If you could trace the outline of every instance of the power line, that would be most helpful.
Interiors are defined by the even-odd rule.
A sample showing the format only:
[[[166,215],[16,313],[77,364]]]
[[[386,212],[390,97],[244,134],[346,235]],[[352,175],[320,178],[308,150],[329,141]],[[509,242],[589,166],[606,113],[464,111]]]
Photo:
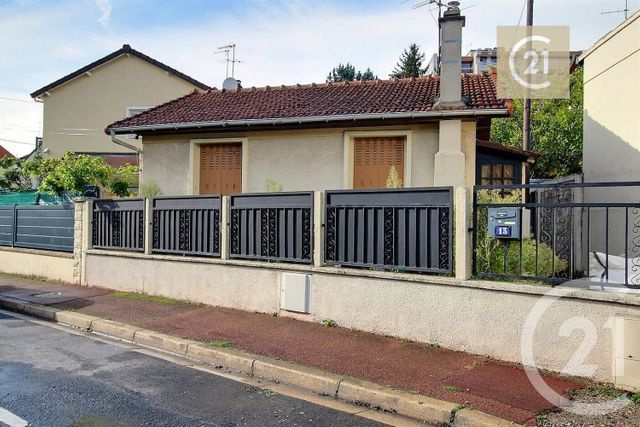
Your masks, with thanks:
[[[12,140],[1,138],[0,137],[0,141],[5,142],[18,144],[29,145],[34,146],[36,144],[34,143],[29,143],[21,141]]]
[[[0,97],[0,100],[7,101],[19,102],[33,104],[38,104],[34,101],[32,100],[27,100],[15,98],[5,97]]]

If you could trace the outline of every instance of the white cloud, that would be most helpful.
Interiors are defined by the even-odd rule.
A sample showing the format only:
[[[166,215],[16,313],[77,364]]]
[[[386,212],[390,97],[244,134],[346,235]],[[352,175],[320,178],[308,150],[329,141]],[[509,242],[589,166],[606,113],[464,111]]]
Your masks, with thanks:
[[[112,6],[110,0],[95,0],[96,5],[102,14],[97,20],[103,27],[107,28],[109,25],[111,20]]]

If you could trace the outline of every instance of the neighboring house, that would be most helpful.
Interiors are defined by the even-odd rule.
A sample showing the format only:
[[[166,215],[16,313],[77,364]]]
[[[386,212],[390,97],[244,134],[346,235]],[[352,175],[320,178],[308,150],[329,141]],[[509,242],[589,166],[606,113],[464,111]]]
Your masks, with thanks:
[[[419,187],[459,185],[470,187],[476,184],[476,155],[484,151],[476,151],[477,123],[485,130],[492,118],[509,116],[509,102],[497,98],[494,78],[489,73],[461,75],[459,62],[447,61],[440,76],[398,80],[305,85],[196,92],[140,114],[109,125],[107,131],[119,135],[137,134],[143,136],[145,170],[142,181],[156,181],[164,195],[263,192],[266,180],[275,180],[282,184],[285,191],[363,188],[384,188],[391,166],[396,169],[405,187]],[[441,20],[442,28],[448,39],[460,40],[464,19],[456,8],[450,8]],[[448,43],[443,49],[443,56],[460,57],[460,43]],[[499,149],[502,156],[510,157],[500,146],[493,144],[482,149],[493,153]],[[515,162],[527,161],[528,155],[514,154]]]
[[[0,145],[0,159],[7,157],[14,157],[10,152]]]
[[[475,49],[471,50],[465,55],[461,57],[461,71],[464,73],[472,73],[476,74],[484,72],[489,72],[491,68],[497,65],[497,48],[485,48],[483,49]],[[433,54],[426,68],[426,75],[430,75],[433,76],[438,74],[438,54]]]
[[[167,101],[191,92],[195,89],[208,90],[208,86],[132,48],[125,44],[122,48],[32,93],[33,98],[43,103],[43,134],[42,151],[45,156],[60,157],[68,151],[103,156],[109,164],[138,163],[136,152],[113,143],[104,133],[104,125],[125,116],[130,116]],[[140,148],[141,144],[133,138],[126,138],[126,142]]]
[[[637,103],[640,98],[640,79],[637,74],[640,69],[640,11],[638,11],[598,41],[579,58],[584,63],[584,128],[583,169],[586,182],[603,181],[640,181],[640,108]]]

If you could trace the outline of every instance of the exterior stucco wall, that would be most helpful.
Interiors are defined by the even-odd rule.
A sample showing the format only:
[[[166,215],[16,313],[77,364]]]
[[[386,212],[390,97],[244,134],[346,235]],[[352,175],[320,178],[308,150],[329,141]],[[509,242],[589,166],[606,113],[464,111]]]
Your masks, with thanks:
[[[209,139],[218,142],[241,142],[247,146],[243,149],[243,169],[243,192],[264,192],[266,179],[273,179],[282,184],[285,191],[303,191],[337,189],[345,188],[345,171],[349,172],[349,166],[353,161],[352,157],[345,168],[345,152],[350,153],[348,147],[351,129],[311,130],[276,132],[252,132],[239,134],[208,134],[144,137],[142,182],[156,181],[163,195],[177,195],[192,194],[197,186],[191,181],[198,179],[197,145]],[[379,127],[356,130],[371,133],[379,132],[409,134],[411,139],[410,157],[406,160],[410,166],[411,178],[409,187],[433,187],[435,154],[438,150],[438,132],[436,126],[423,125],[410,128]],[[463,129],[470,137],[469,141],[475,141],[475,123],[464,123]],[[470,143],[464,146],[474,154],[468,156],[470,162],[475,162],[475,144]],[[474,179],[475,164],[470,164],[470,179]]]
[[[607,37],[587,55],[584,61],[584,149],[583,153],[585,181],[623,181],[640,180],[640,110],[637,101],[640,96],[640,81],[637,77],[637,71],[640,67],[640,13],[635,13],[618,32]]]
[[[343,173],[343,138],[341,132],[336,132],[323,135],[312,135],[308,136],[304,134],[277,137],[263,136],[249,137],[248,183],[245,192],[264,192],[266,179],[273,179],[282,184],[284,191],[304,191],[334,189],[342,189]]]
[[[332,318],[339,326],[381,334],[400,337],[513,362],[522,362],[521,339],[527,318],[532,313],[540,312],[533,337],[533,353],[538,367],[561,372],[567,363],[583,344],[584,334],[575,330],[566,337],[559,333],[574,316],[579,316],[592,324],[597,331],[595,343],[583,363],[596,365],[595,379],[614,381],[614,333],[610,327],[613,319],[622,316],[639,317],[639,306],[605,298],[593,291],[582,291],[583,295],[557,299],[548,309],[536,311],[536,306],[543,298],[544,288],[532,285],[476,282],[458,282],[452,279],[323,267],[316,268],[230,261],[208,260],[132,254],[106,254],[100,251],[90,251],[87,257],[87,281],[89,285],[177,298],[194,302],[268,313],[278,312],[282,315],[314,322]],[[311,313],[307,315],[294,314],[280,310],[281,276],[284,271],[312,274]],[[569,369],[566,374],[581,374]],[[112,274],[116,269],[119,273],[117,277]]]
[[[36,250],[4,248],[0,248],[0,272],[5,273],[33,277],[39,277],[55,281],[59,281],[70,283],[74,283],[74,259],[72,254],[68,254]]]
[[[66,151],[112,153],[132,153],[130,150],[112,143],[109,137],[104,134],[104,129],[108,124],[125,117],[127,107],[151,107],[184,95],[193,90],[195,86],[158,68],[132,55],[123,55],[50,91],[50,95],[42,95],[43,105],[43,148],[49,149],[46,155],[60,158]],[[139,145],[134,138],[126,141]]]

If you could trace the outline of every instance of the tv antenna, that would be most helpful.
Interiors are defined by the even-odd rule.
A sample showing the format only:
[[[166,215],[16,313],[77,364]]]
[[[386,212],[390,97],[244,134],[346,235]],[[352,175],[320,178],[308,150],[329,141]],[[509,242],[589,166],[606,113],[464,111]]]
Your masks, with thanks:
[[[226,78],[235,77],[235,64],[244,62],[236,59],[236,44],[230,44],[218,48],[218,51],[214,52],[217,54],[225,54],[226,72]],[[229,73],[229,69],[231,65],[231,76]]]
[[[625,8],[621,10],[614,10],[601,12],[601,15],[615,14],[624,13],[625,21],[628,17],[628,11],[629,13],[628,4],[628,0],[625,0]]]

